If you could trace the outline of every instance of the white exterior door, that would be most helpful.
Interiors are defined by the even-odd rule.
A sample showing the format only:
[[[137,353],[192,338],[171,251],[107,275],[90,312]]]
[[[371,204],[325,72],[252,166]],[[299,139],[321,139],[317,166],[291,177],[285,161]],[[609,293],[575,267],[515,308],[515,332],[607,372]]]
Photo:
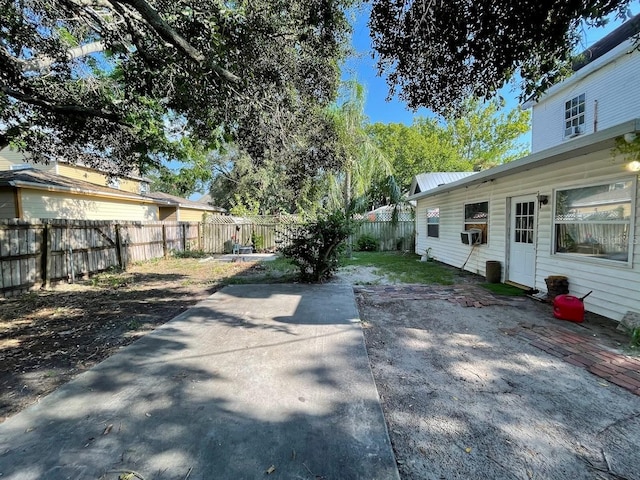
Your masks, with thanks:
[[[507,280],[529,287],[534,287],[535,279],[537,207],[537,198],[534,194],[529,196],[515,197],[511,198],[510,221],[509,258]]]

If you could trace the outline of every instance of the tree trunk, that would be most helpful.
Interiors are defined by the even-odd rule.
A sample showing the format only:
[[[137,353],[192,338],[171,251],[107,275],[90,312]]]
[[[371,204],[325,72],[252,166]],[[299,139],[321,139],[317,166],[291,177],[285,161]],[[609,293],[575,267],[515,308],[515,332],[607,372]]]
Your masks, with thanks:
[[[348,214],[351,201],[351,183],[352,179],[351,174],[351,170],[348,166],[345,170],[344,193],[343,191],[344,198],[344,202],[345,214],[349,215]]]

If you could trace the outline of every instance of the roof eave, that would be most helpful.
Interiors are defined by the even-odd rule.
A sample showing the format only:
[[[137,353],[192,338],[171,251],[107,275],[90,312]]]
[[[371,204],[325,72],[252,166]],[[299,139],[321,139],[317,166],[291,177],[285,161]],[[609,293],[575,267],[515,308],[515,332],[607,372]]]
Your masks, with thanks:
[[[521,109],[528,109],[548,98],[572,86],[579,81],[601,69],[625,55],[632,53],[635,49],[632,39],[627,39],[605,54],[582,67],[566,79],[552,86],[537,100],[530,99],[521,104]]]
[[[107,192],[95,190],[60,186],[49,185],[19,180],[13,180],[8,182],[11,186],[18,188],[28,188],[36,190],[40,190],[53,192],[68,193],[79,195],[89,195],[104,198],[124,199],[153,204],[167,204],[167,202],[140,196],[123,194],[115,192]]]
[[[615,146],[615,139],[627,133],[640,133],[640,118],[634,120],[628,121],[598,132],[580,137],[556,146],[527,156],[509,163],[483,171],[462,179],[409,197],[408,200],[415,200],[451,191],[463,187],[485,183],[499,178],[577,157]]]

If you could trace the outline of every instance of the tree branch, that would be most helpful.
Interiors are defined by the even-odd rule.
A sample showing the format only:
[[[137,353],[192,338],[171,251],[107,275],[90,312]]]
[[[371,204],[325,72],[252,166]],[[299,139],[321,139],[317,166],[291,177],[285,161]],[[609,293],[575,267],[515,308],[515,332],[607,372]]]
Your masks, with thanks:
[[[73,114],[91,117],[102,118],[124,126],[132,127],[132,125],[125,122],[120,115],[110,112],[104,110],[96,109],[79,105],[69,104],[63,105],[55,103],[49,100],[24,93],[13,89],[5,85],[0,85],[0,92],[1,92],[17,100],[33,105],[39,106],[49,111],[61,114]]]
[[[144,0],[110,0],[114,3],[118,3],[127,5],[135,9],[146,21],[162,39],[175,46],[181,50],[198,63],[201,64],[206,60],[206,57],[177,32],[159,15],[155,9]],[[235,83],[240,82],[240,78],[217,64],[213,64],[212,67],[216,73],[228,81]]]
[[[103,52],[106,48],[105,44],[101,41],[96,41],[78,47],[70,48],[66,53],[68,60],[71,60],[89,55],[93,53]],[[49,57],[42,57],[23,62],[23,72],[38,71],[44,70],[52,65],[57,59]]]

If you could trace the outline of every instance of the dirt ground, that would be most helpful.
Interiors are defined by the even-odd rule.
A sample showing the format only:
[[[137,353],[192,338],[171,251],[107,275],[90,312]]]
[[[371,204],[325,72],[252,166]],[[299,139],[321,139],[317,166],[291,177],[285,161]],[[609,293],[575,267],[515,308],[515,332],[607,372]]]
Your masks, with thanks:
[[[541,328],[559,322],[551,316],[551,307],[526,298],[507,306],[468,308],[443,300],[395,299],[379,295],[359,293],[357,296],[370,360],[402,479],[469,479],[473,478],[510,479],[640,479],[638,448],[640,444],[640,397],[589,373],[586,369],[571,365],[531,345],[511,332],[518,328]],[[615,333],[609,335],[595,325],[592,331],[612,350],[622,349]],[[564,322],[577,329],[582,327]]]
[[[249,278],[262,273],[260,265],[255,263],[224,263],[206,262],[195,259],[172,259],[168,261],[155,261],[132,266],[124,273],[101,274],[85,282],[72,284],[62,283],[50,291],[38,291],[14,298],[0,299],[0,421],[38,401],[42,397],[99,362],[213,293],[220,288],[220,280],[230,276]]]
[[[360,291],[357,295],[367,348],[402,479],[510,478],[523,479],[640,479],[637,450],[640,445],[640,397],[535,348],[509,331],[524,325],[542,327],[554,323],[549,306],[526,299],[505,301],[511,304],[469,308],[440,299],[399,298],[392,295],[377,295]],[[80,284],[58,286],[55,290],[0,301],[0,421],[32,404],[62,384],[217,290],[226,276],[233,275],[248,283],[264,269],[257,263],[221,264],[190,259],[176,259],[133,266],[124,274],[103,275]],[[334,282],[384,286],[388,281],[372,269],[351,267],[340,272]],[[602,338],[612,350],[624,348],[615,335]],[[462,276],[456,281],[474,283],[473,277]]]

